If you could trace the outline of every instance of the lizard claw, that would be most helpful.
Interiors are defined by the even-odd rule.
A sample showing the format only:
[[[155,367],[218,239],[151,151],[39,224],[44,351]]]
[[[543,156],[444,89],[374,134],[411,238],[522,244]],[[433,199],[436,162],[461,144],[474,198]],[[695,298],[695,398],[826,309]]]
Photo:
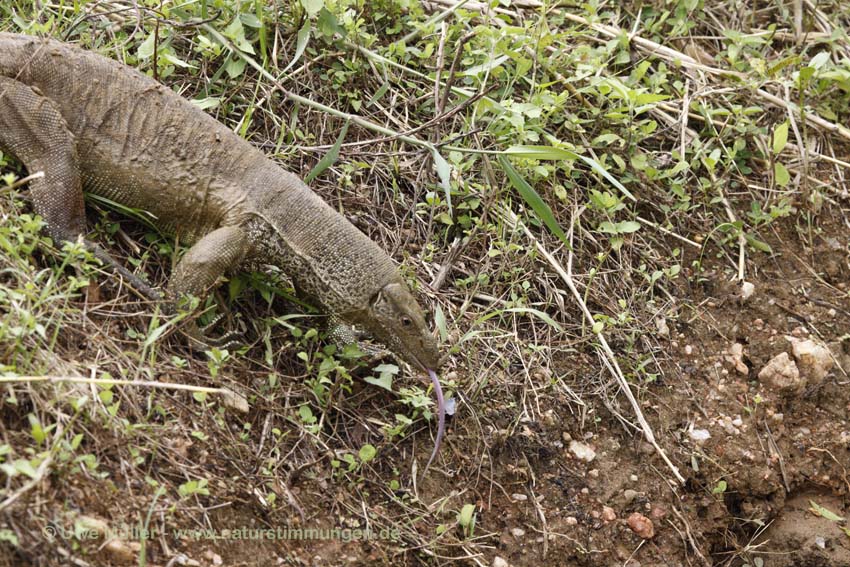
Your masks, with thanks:
[[[217,337],[211,337],[208,333],[226,317],[222,313],[213,318],[211,322],[200,328],[194,320],[187,323],[185,330],[187,336],[193,341],[205,347],[216,347],[214,348],[232,350],[246,345],[244,325],[239,325],[241,330],[230,330]]]

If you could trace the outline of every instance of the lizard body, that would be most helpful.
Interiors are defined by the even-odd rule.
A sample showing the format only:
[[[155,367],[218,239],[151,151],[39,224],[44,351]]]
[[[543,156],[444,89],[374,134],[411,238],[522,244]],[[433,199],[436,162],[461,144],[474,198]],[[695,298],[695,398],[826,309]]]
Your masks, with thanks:
[[[85,233],[83,189],[123,205],[150,212],[161,229],[192,245],[175,267],[167,285],[169,299],[205,293],[227,271],[258,264],[275,265],[291,277],[298,291],[318,303],[328,314],[362,328],[421,370],[440,366],[439,352],[419,306],[388,255],[291,173],[284,170],[242,138],[168,88],[141,73],[108,58],[57,41],[0,32],[0,148],[16,156],[30,172],[43,171],[45,177],[31,181],[30,188],[35,210],[44,218],[51,237],[58,240],[75,240]],[[125,271],[95,245],[98,256]]]

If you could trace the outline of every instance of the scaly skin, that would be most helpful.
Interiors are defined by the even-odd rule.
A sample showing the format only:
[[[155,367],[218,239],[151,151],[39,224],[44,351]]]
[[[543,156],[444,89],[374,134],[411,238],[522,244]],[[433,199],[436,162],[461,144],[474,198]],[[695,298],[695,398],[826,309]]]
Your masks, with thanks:
[[[168,298],[204,294],[227,271],[237,270],[246,263],[276,265],[292,278],[299,292],[317,302],[328,314],[362,327],[412,364],[424,370],[440,366],[439,351],[417,303],[389,256],[293,175],[285,171],[244,140],[169,89],[138,72],[109,59],[67,44],[28,36],[0,33],[0,147],[20,159],[30,172],[44,171],[45,176],[29,183],[34,205],[55,240],[75,240],[85,234],[83,189],[121,204],[153,213],[161,229],[192,245],[177,265],[167,285]],[[88,246],[150,296],[157,293],[93,245]]]

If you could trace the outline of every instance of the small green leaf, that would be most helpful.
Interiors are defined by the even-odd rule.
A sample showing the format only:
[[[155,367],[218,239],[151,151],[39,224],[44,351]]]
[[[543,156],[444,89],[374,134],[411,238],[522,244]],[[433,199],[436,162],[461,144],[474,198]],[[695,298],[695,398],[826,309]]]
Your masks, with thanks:
[[[192,99],[190,102],[202,110],[206,110],[215,108],[219,106],[221,102],[221,97],[207,97],[202,99]]]
[[[439,303],[435,308],[434,316],[435,324],[438,330],[440,337],[441,341],[445,343],[448,339],[447,323],[446,320],[445,315]]]
[[[810,61],[809,66],[815,69],[819,69],[825,65],[830,59],[831,55],[829,50],[825,50],[815,55]]]
[[[366,444],[359,450],[359,455],[361,462],[366,463],[372,460],[375,456],[377,452],[376,448],[370,444]]]
[[[312,181],[337,161],[340,149],[347,132],[350,123],[346,121],[335,142],[329,150],[320,160],[317,164],[304,179],[304,182],[308,184]]]
[[[28,417],[31,429],[31,434],[36,443],[40,445],[44,443],[46,439],[46,434],[40,422],[37,417],[33,414],[29,414]]]
[[[446,201],[450,215],[452,210],[451,195],[451,186],[450,182],[451,174],[451,166],[442,156],[436,148],[434,148],[432,154],[434,160],[434,164],[439,177],[441,185],[446,195]]]
[[[474,518],[475,506],[472,504],[465,504],[462,508],[458,515],[458,523],[465,528],[469,527],[472,523]]]
[[[757,239],[751,235],[747,234],[746,233],[745,238],[748,244],[755,249],[767,253],[771,253],[772,249],[769,244],[766,243]]]
[[[384,96],[389,89],[390,85],[389,81],[385,81],[372,96],[367,102],[367,106],[372,106]]]
[[[253,14],[247,13],[243,13],[239,15],[240,19],[244,25],[253,28],[257,29],[261,28],[263,24],[257,16]]]
[[[137,50],[137,57],[142,60],[148,59],[153,55],[155,47],[155,36],[152,32],[140,45]]]
[[[810,511],[815,514],[833,522],[844,522],[844,517],[838,515],[826,508],[821,506],[814,501],[810,500],[810,504],[811,506]]]
[[[787,143],[789,128],[789,122],[785,121],[777,126],[774,130],[773,135],[773,151],[775,155],[780,154],[785,147]]]
[[[785,187],[790,181],[790,174],[783,164],[775,161],[774,167],[775,183],[781,187]]]
[[[576,159],[583,161],[617,188],[620,192],[631,200],[636,201],[635,197],[599,163],[593,159],[565,149],[547,146],[522,145],[524,146],[512,146],[502,152],[503,155],[509,155],[528,159],[549,160],[568,160],[572,161]]]
[[[299,415],[302,421],[306,424],[312,424],[316,422],[316,418],[313,414],[312,410],[308,405],[304,404],[299,407]]]
[[[386,374],[381,374],[381,376],[376,378],[371,376],[364,378],[364,381],[368,383],[382,388],[392,392],[392,387],[393,379],[392,375]]]
[[[246,66],[246,61],[239,57],[234,56],[229,58],[225,64],[225,69],[229,77],[232,79],[238,78],[243,72]]]
[[[324,6],[324,0],[300,0],[302,5],[310,17],[314,16],[320,12]]]
[[[726,480],[721,479],[712,490],[712,494],[724,494],[728,487]]]
[[[345,36],[345,30],[340,25],[334,14],[324,7],[320,11],[317,20],[317,24],[318,28],[325,37],[331,37],[335,34],[339,34]]]
[[[178,492],[183,498],[196,494],[205,495],[209,495],[209,491],[206,487],[208,483],[208,479],[201,479],[197,480],[191,480],[178,486]]]
[[[311,29],[311,23],[309,19],[306,19],[297,34],[296,46],[296,50],[291,61],[289,63],[281,72],[287,72],[301,57],[309,41]]]
[[[570,246],[569,241],[566,234],[556,219],[550,207],[539,194],[517,171],[505,156],[499,155],[498,160],[503,169],[506,173],[510,182],[519,193],[541,221],[548,227],[550,231],[562,241],[566,246]]]
[[[463,71],[461,74],[467,76],[474,76],[491,70],[501,65],[509,59],[509,55],[503,55],[496,58],[489,57],[484,63],[469,68]]]
[[[512,146],[504,150],[503,154],[528,159],[562,161],[574,161],[579,159],[579,154],[572,151],[551,146],[529,145],[524,145],[520,146]]]
[[[19,547],[19,541],[16,535],[12,530],[8,529],[0,529],[0,542],[6,542],[10,543],[14,547]]]

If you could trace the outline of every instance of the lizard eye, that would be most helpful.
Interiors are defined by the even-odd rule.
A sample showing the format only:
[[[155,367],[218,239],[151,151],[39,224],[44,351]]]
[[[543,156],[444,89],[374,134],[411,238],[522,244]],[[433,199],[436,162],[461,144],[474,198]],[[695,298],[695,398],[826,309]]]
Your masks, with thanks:
[[[401,318],[401,322],[404,327],[409,327],[412,325],[412,321],[408,316],[407,318],[406,316]]]

